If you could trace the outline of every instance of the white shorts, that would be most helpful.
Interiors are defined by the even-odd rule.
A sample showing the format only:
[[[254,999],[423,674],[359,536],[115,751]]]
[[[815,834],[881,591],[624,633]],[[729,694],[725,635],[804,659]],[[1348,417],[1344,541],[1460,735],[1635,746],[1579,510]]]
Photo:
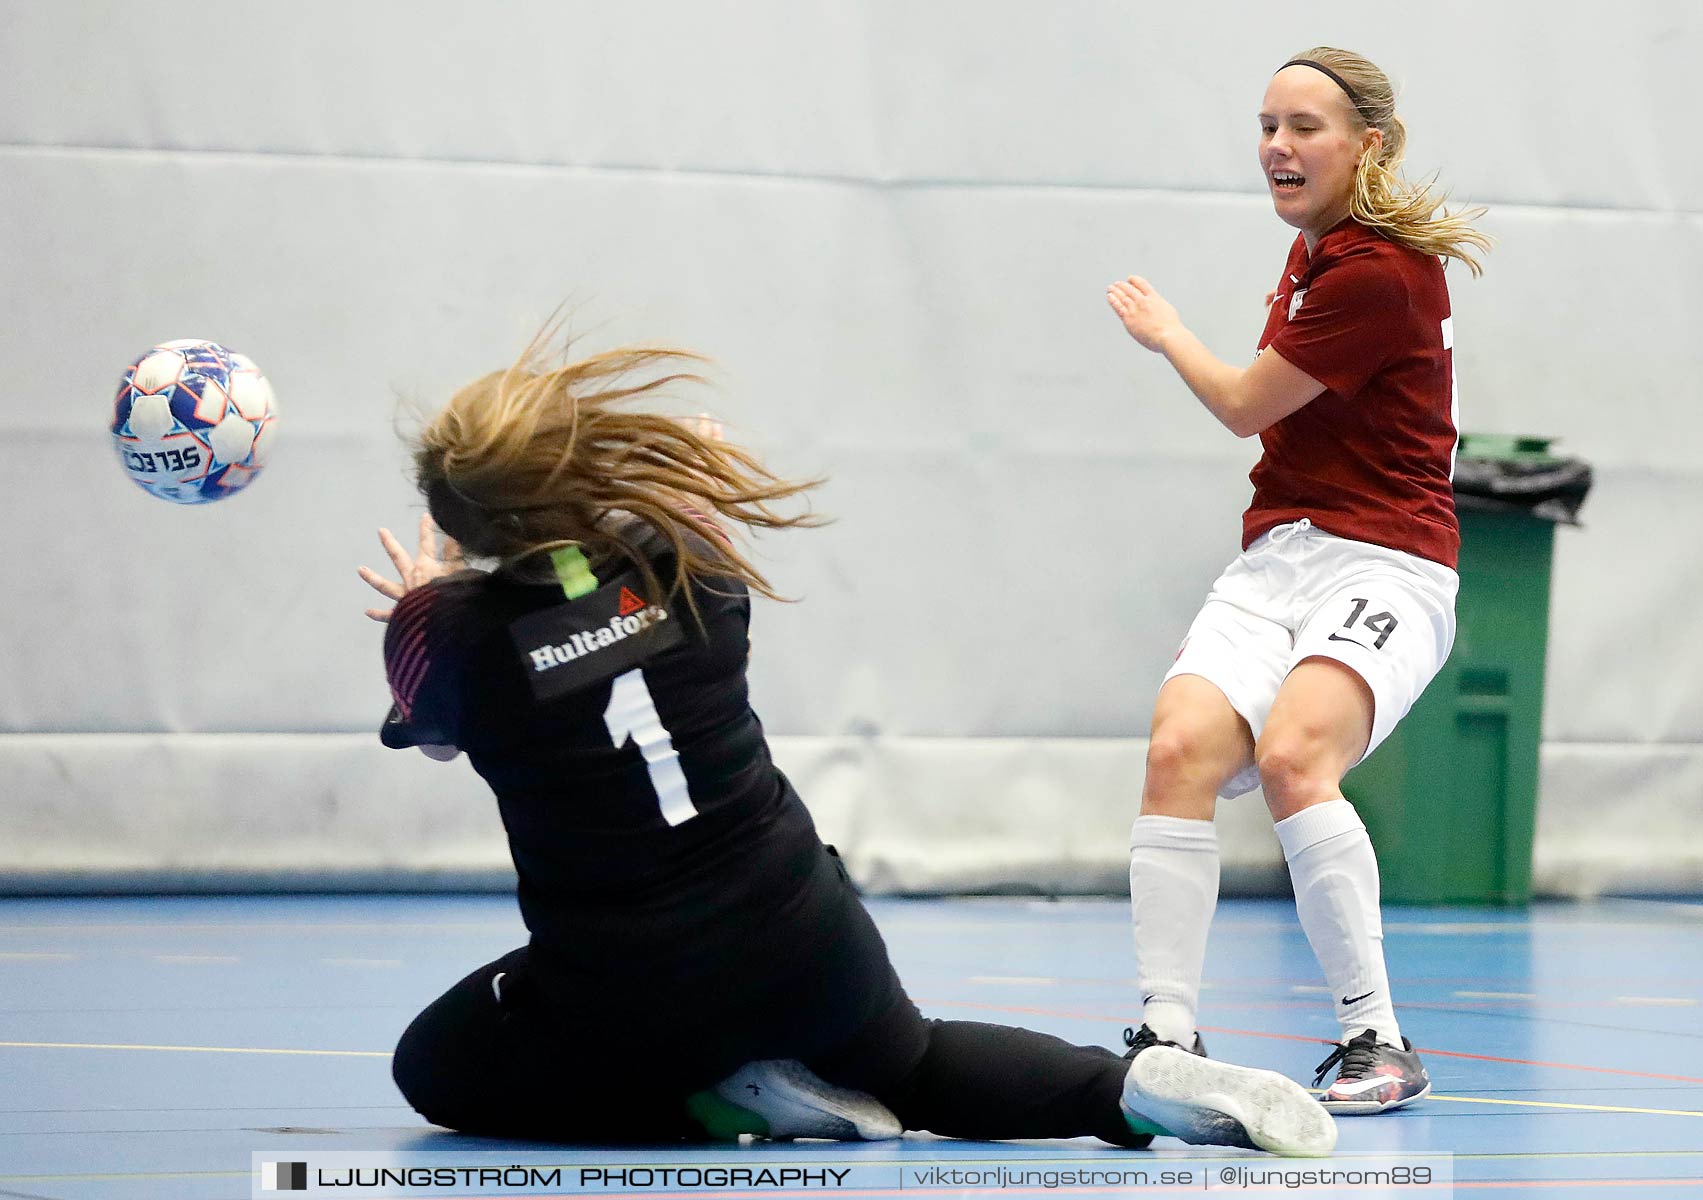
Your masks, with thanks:
[[[1445,566],[1411,554],[1326,533],[1303,520],[1268,531],[1239,556],[1216,581],[1165,678],[1195,674],[1218,686],[1258,740],[1278,691],[1290,671],[1305,658],[1326,657],[1347,665],[1368,684],[1376,704],[1367,755],[1387,737],[1446,661],[1454,641],[1458,574]],[[1260,786],[1257,769],[1250,765],[1226,783],[1219,794],[1228,799]]]

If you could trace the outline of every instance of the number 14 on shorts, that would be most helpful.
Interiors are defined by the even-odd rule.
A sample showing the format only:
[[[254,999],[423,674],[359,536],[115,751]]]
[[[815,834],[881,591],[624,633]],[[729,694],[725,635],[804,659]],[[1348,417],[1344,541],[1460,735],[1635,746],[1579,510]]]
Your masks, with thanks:
[[[1351,598],[1352,608],[1339,630],[1331,633],[1328,640],[1349,642],[1367,647],[1361,636],[1344,636],[1343,631],[1354,631],[1358,624],[1376,635],[1375,639],[1367,649],[1382,649],[1398,626],[1398,619],[1389,610],[1367,615],[1366,610],[1371,602],[1366,598]]]

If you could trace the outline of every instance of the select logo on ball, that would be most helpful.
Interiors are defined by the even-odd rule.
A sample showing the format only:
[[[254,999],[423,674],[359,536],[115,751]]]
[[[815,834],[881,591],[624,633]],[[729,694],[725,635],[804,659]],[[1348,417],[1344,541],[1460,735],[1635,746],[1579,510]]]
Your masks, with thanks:
[[[251,359],[212,341],[189,339],[161,343],[133,361],[124,373],[114,404],[111,429],[119,459],[132,480],[151,494],[182,505],[217,501],[248,486],[266,463],[278,425],[276,398],[262,371]]]

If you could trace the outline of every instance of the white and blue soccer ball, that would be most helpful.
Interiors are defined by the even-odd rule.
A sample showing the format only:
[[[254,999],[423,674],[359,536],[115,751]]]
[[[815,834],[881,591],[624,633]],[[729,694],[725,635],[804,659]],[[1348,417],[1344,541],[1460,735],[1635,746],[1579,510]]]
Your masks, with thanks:
[[[277,406],[270,384],[252,360],[217,343],[195,339],[164,342],[136,359],[126,370],[116,396],[111,429],[117,453],[131,479],[151,494],[182,505],[218,501],[248,486],[264,466],[277,431]]]

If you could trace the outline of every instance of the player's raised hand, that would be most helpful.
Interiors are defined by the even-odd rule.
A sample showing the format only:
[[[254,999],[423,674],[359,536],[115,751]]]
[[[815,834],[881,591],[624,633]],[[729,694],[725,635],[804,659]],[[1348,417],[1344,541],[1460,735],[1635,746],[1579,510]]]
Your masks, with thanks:
[[[378,532],[381,543],[397,572],[401,582],[391,580],[363,564],[358,570],[360,577],[378,592],[393,601],[399,600],[409,591],[442,576],[461,569],[465,565],[460,547],[453,538],[445,538],[441,550],[438,544],[438,531],[429,514],[422,514],[419,527],[419,544],[417,553],[411,556],[389,530],[381,527]],[[388,622],[393,608],[367,608],[364,613],[375,621]]]
[[[1109,305],[1121,320],[1127,332],[1144,347],[1155,352],[1163,352],[1165,339],[1169,332],[1180,325],[1180,319],[1174,307],[1167,301],[1143,277],[1131,276],[1108,285],[1107,296]]]

